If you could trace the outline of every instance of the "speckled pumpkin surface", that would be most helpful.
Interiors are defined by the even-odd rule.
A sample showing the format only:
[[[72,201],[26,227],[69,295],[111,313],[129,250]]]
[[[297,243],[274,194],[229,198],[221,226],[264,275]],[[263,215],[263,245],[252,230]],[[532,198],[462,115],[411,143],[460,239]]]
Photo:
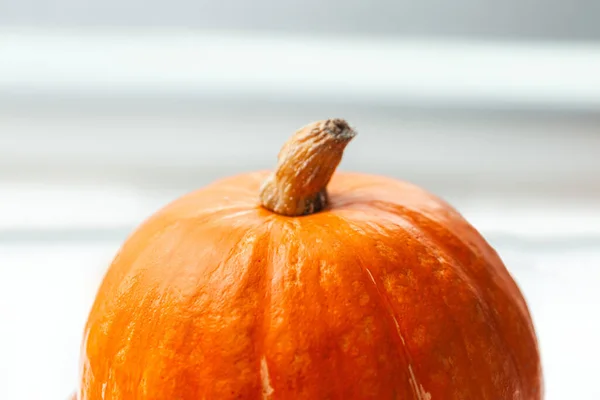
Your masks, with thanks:
[[[451,206],[412,184],[377,176],[334,172],[354,132],[341,120],[326,120],[300,129],[281,151],[276,172],[254,172],[225,179],[175,201],[150,218],[129,237],[108,270],[90,314],[82,344],[81,373],[77,396],[79,400],[315,399],[532,400],[542,399],[542,378],[536,338],[525,300],[497,254]]]

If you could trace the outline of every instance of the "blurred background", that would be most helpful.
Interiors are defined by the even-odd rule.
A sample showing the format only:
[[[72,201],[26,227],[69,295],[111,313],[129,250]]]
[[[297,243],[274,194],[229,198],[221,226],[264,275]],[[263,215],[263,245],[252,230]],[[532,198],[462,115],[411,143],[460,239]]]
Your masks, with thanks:
[[[583,0],[480,1],[470,0],[275,1],[103,0],[0,0],[0,399],[63,399],[76,385],[82,327],[105,269],[128,233],[155,210],[179,196],[223,176],[273,166],[280,146],[294,130],[316,119],[345,117],[360,133],[348,148],[341,168],[383,174],[412,181],[440,195],[456,206],[495,246],[527,297],[540,338],[547,399],[600,398],[600,387],[595,384],[600,332],[600,137],[600,2]]]

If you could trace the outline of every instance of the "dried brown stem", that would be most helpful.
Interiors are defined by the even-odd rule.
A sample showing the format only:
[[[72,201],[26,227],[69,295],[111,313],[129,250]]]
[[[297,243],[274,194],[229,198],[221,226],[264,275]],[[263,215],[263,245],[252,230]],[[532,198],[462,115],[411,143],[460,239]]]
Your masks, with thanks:
[[[345,147],[356,134],[354,130],[343,119],[330,119],[309,124],[297,131],[284,145],[279,153],[276,171],[268,177],[261,188],[260,199],[262,206],[278,214],[289,216],[297,216],[315,213],[325,209],[328,205],[328,198],[326,188],[342,157]]]

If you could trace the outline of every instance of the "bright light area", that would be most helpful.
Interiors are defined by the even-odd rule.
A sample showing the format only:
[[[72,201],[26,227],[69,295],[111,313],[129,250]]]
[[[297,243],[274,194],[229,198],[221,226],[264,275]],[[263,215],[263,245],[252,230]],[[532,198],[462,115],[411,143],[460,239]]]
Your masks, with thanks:
[[[437,39],[416,39],[316,38],[308,36],[196,32],[185,30],[151,30],[143,31],[111,30],[63,31],[2,29],[0,36],[0,89],[15,91],[52,91],[71,93],[171,94],[194,93],[202,96],[211,95],[262,96],[327,100],[397,101],[477,104],[483,103],[529,106],[590,108],[600,106],[600,46],[593,44],[564,45],[520,42]]]

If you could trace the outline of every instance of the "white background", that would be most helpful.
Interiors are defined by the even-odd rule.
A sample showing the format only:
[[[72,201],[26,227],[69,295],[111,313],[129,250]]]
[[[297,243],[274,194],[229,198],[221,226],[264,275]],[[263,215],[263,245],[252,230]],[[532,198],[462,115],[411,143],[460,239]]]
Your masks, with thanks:
[[[545,43],[504,40],[478,42],[448,39],[311,38],[300,36],[154,30],[126,31],[114,29],[78,30],[8,28],[0,30],[0,399],[63,399],[76,386],[79,345],[86,316],[106,267],[128,233],[147,216],[172,199],[224,175],[273,166],[278,148],[293,130],[313,120],[335,116],[346,117],[360,133],[350,146],[340,168],[385,174],[417,183],[451,201],[496,247],[525,293],[538,330],[545,372],[547,399],[600,398],[595,376],[599,356],[600,199],[600,48],[593,43]]]

